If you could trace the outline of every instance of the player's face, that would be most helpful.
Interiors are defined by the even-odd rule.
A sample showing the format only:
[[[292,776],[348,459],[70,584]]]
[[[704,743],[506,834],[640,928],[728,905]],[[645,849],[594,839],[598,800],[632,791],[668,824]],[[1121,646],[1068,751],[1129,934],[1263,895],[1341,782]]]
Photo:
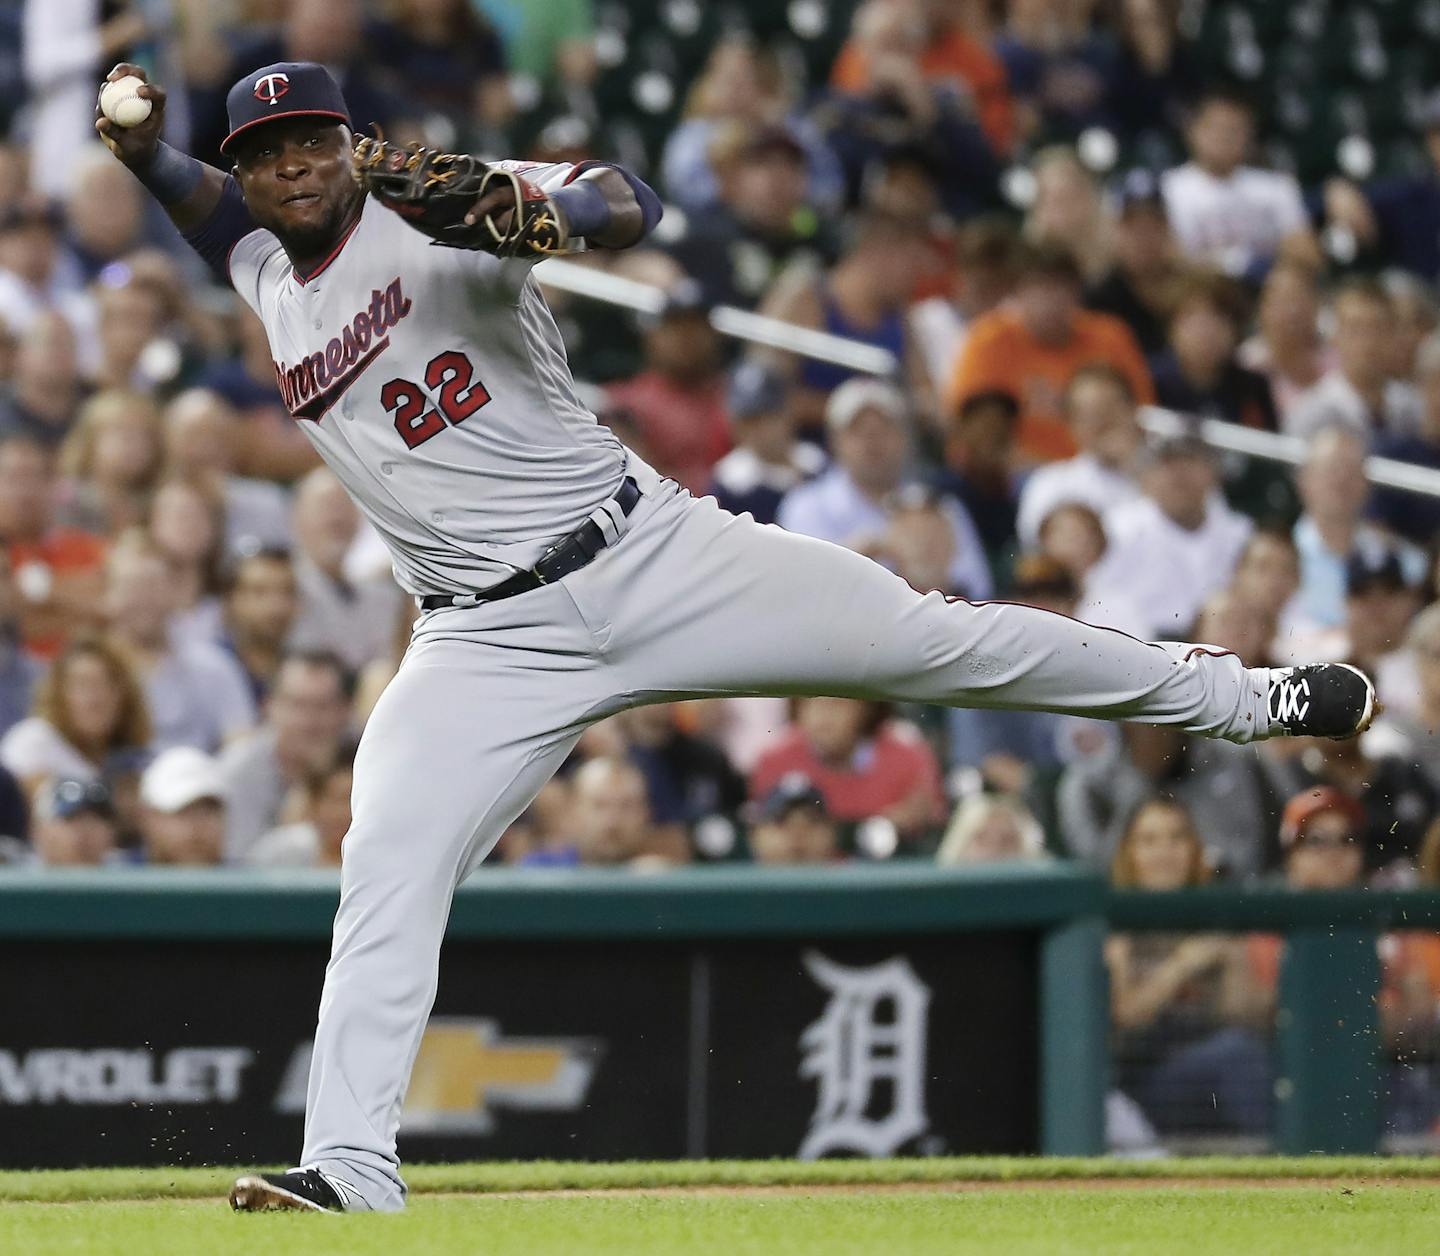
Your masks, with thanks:
[[[303,117],[271,122],[240,138],[235,149],[235,174],[252,218],[261,226],[273,231],[293,256],[323,252],[335,242],[353,214],[362,194],[351,174],[349,130],[328,119]]]

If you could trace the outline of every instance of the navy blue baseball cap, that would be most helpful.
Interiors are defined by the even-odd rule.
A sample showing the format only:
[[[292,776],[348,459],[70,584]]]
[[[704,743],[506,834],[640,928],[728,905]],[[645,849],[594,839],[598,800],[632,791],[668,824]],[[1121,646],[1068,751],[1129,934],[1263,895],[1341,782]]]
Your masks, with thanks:
[[[97,780],[88,781],[74,778],[48,780],[37,795],[34,808],[41,819],[69,819],[84,812],[113,816],[115,812],[111,791],[104,782]]]
[[[219,148],[226,153],[238,135],[268,121],[299,116],[329,117],[350,126],[351,121],[343,96],[338,85],[325,67],[314,63],[287,63],[281,62],[264,67],[238,80],[226,95],[229,133]]]

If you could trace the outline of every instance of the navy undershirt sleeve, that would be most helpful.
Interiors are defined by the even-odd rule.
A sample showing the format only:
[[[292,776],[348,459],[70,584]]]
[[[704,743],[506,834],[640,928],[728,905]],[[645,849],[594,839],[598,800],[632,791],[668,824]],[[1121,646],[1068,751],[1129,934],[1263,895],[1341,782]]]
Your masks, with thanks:
[[[659,222],[663,214],[662,204],[658,196],[646,182],[624,167],[612,162],[589,160],[578,164],[569,177],[571,182],[590,169],[609,168],[616,170],[626,181],[635,195],[642,213],[642,238],[650,233]]]
[[[197,227],[183,233],[184,238],[217,274],[229,281],[228,257],[235,244],[257,228],[249,214],[237,184],[233,177],[227,175],[219,201],[209,217]]]
[[[642,238],[650,233],[662,218],[663,208],[659,197],[648,184],[626,168],[617,165],[613,167],[625,178],[635,195],[643,216]]]

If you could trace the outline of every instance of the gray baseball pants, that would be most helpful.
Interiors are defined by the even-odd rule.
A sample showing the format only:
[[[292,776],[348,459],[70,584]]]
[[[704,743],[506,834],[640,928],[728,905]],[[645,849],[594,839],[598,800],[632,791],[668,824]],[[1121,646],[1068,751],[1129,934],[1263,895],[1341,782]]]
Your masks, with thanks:
[[[883,567],[848,550],[728,514],[709,499],[698,500],[636,460],[631,470],[644,493],[619,541],[565,580],[500,602],[432,611],[419,621],[401,667],[368,721],[355,765],[353,822],[344,844],[341,892],[310,1074],[302,1161],[353,1185],[369,1209],[398,1210],[406,1197],[395,1148],[402,1101],[436,991],[439,953],[454,889],[481,861],[565,758],[586,726],[630,706],[701,695],[823,694],[955,705],[1033,709],[1181,725],[1191,732],[1243,742],[1268,733],[1264,671],[1248,671],[1236,656],[1174,644],[1159,645],[1017,604],[952,602],[936,592],[921,596]]]

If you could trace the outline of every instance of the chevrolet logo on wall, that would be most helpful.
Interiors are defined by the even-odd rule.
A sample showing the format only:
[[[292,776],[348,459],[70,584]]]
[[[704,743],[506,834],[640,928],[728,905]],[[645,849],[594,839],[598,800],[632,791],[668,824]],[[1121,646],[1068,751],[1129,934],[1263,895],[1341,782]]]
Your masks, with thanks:
[[[403,1134],[452,1135],[483,1135],[493,1132],[497,1109],[564,1111],[581,1107],[604,1048],[596,1039],[503,1037],[496,1021],[478,1018],[436,1017],[430,1020],[416,1059],[401,1115],[400,1130]],[[278,1112],[303,1112],[312,1044],[302,1044],[291,1059],[275,1103]]]

